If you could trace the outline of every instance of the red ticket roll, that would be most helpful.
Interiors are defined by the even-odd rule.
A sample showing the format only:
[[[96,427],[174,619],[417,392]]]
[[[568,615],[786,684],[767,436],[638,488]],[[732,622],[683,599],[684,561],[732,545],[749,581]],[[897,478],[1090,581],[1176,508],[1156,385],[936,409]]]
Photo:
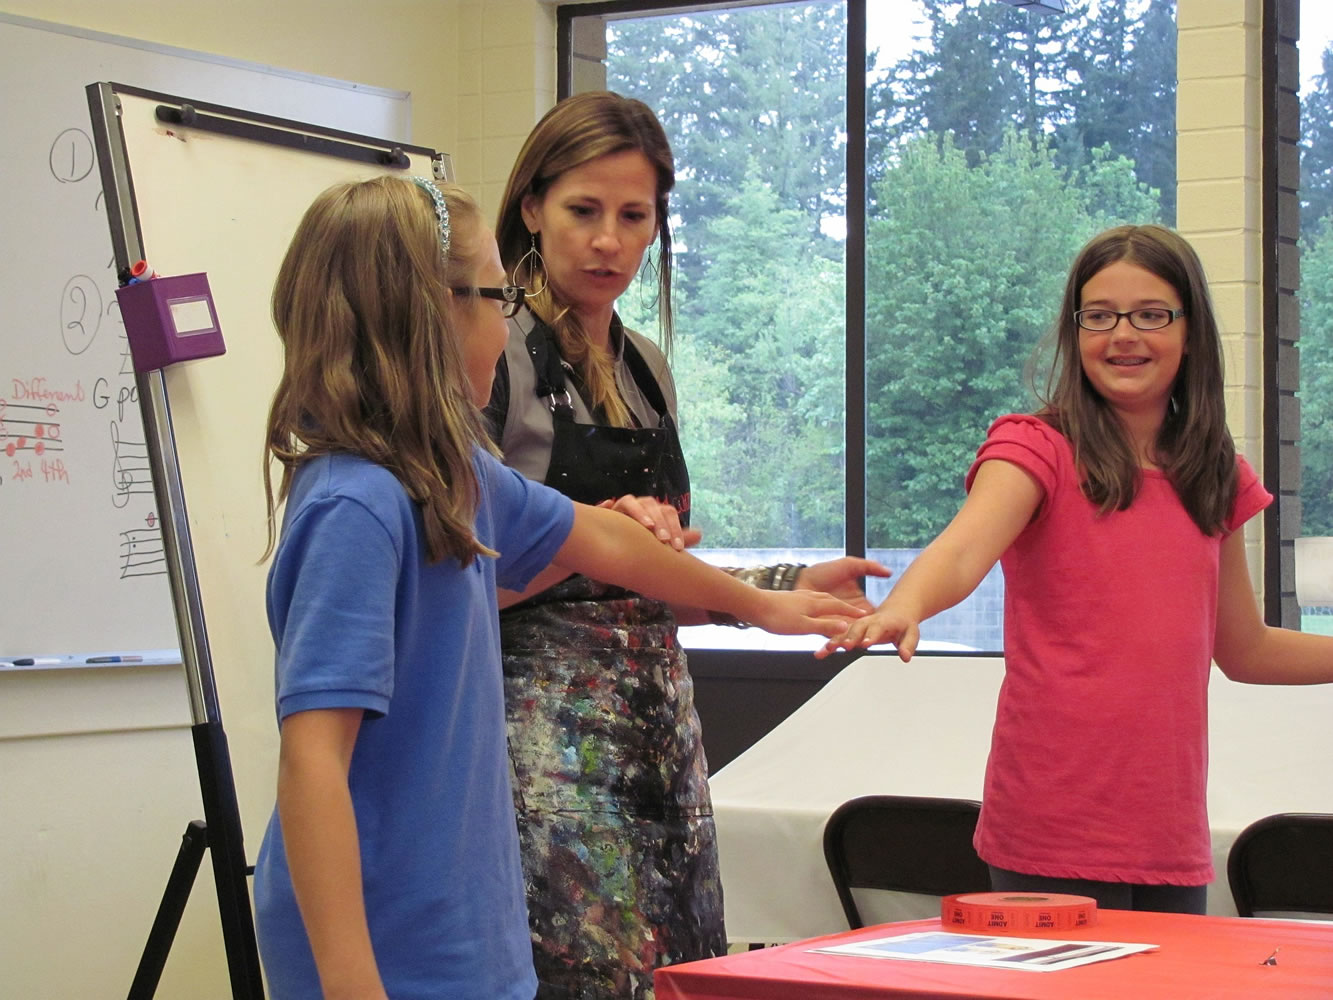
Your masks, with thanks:
[[[946,928],[982,933],[1023,935],[1065,931],[1092,926],[1096,923],[1096,901],[1089,897],[1075,895],[1007,892],[961,894],[944,897],[941,906],[941,921]]]

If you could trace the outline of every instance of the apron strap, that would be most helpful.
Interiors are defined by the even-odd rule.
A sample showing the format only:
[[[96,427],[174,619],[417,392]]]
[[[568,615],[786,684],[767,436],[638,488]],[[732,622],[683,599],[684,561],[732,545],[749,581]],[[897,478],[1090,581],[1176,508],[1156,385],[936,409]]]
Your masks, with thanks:
[[[670,415],[660,386],[648,364],[627,333],[622,333],[625,361],[636,384],[646,400],[659,416],[659,427],[670,421]]]
[[[573,420],[572,400],[568,390],[566,375],[559,355],[552,345],[544,324],[536,323],[525,339],[526,348],[533,362],[536,379],[535,394],[544,401],[554,415],[564,419]]]

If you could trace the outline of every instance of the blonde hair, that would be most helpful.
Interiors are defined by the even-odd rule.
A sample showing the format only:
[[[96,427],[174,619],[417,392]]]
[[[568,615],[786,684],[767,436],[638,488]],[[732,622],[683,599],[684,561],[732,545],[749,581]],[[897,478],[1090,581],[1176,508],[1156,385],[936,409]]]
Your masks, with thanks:
[[[284,368],[268,417],[264,474],[268,514],[268,556],[275,544],[275,507],[288,496],[296,468],[320,454],[353,453],[392,471],[422,511],[428,561],[435,562],[451,555],[467,566],[475,556],[496,554],[476,540],[473,527],[480,494],[471,457],[479,442],[490,448],[468,388],[454,316],[452,286],[471,285],[479,264],[482,221],[477,204],[458,187],[440,184],[453,230],[449,258],[443,259],[435,209],[428,194],[407,178],[382,177],[334,186],[318,196],[301,219],[278,273],[272,296],[272,317],[284,347]],[[270,469],[274,458],[283,468],[275,502]]]
[[[655,204],[659,258],[657,265],[659,325],[663,349],[669,353],[673,326],[671,295],[672,266],[668,198],[675,181],[674,160],[665,132],[653,111],[643,102],[606,91],[580,93],[558,102],[534,127],[516,160],[503,197],[495,234],[504,268],[511,273],[534,245],[540,250],[540,234],[530,234],[522,216],[523,202],[529,195],[541,200],[548,188],[566,171],[604,156],[627,151],[641,151],[653,168],[657,178]],[[538,270],[529,284],[546,287],[527,300],[534,313],[554,331],[562,357],[579,370],[590,392],[593,409],[600,408],[612,426],[629,426],[632,420],[614,382],[613,360],[608,353],[595,349],[575,313]]]

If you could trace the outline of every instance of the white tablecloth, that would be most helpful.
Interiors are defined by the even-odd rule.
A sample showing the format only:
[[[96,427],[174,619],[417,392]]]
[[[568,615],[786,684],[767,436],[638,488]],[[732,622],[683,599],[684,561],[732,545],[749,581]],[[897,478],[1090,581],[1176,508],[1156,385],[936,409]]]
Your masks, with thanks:
[[[857,660],[760,742],[714,775],[711,783],[718,833],[728,937],[733,942],[786,942],[847,929],[822,853],[822,828],[831,811],[847,799],[871,793],[979,798],[1003,664],[999,658],[918,657],[909,664],[878,655]],[[1217,881],[1209,890],[1209,913],[1236,915],[1225,877],[1226,854],[1239,830],[1257,818],[1280,811],[1333,811],[1333,686],[1278,688],[1232,684],[1215,670],[1212,678],[1209,800]],[[872,921],[921,918],[939,914],[937,898],[869,892],[861,913]]]

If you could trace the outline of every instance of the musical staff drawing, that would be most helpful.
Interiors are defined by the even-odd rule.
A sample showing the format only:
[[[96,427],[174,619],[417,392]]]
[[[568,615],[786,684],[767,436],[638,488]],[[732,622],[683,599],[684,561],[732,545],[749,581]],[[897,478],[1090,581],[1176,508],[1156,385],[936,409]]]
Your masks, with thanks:
[[[64,450],[61,423],[57,418],[60,411],[58,405],[51,403],[42,405],[7,402],[0,414],[0,437],[5,455],[12,458],[25,450],[37,455]]]
[[[113,453],[112,479],[114,491],[112,502],[118,508],[123,508],[133,495],[153,495],[151,468],[145,441],[121,440],[118,422],[112,421],[109,426]]]
[[[166,566],[164,548],[160,532],[153,528],[140,528],[121,532],[120,551],[120,579],[151,576],[166,575]]]

